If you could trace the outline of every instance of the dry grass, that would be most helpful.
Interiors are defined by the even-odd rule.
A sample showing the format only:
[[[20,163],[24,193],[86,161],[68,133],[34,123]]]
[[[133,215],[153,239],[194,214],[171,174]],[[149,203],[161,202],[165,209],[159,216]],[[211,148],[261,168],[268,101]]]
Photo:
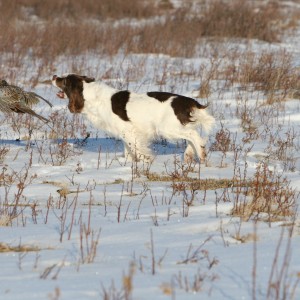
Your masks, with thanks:
[[[248,186],[252,183],[248,182],[229,179],[216,179],[212,178],[206,179],[199,179],[186,176],[177,178],[173,176],[169,175],[162,175],[153,173],[149,173],[147,177],[149,181],[156,182],[172,182],[172,187],[179,191],[184,189],[199,190],[214,190],[218,189],[231,188],[237,186]]]
[[[38,251],[42,250],[37,246],[29,245],[22,245],[12,246],[6,243],[0,242],[0,253],[11,252],[27,252]]]
[[[121,0],[99,1],[90,0],[80,1],[58,0],[47,1],[33,0],[16,0],[12,1],[2,1],[1,5],[1,9],[7,19],[14,17],[24,18],[27,16],[34,16],[45,20],[49,20],[66,18],[76,20],[83,18],[89,17],[97,19],[104,19],[111,18],[115,19],[126,18],[147,18],[156,15],[157,11],[155,1],[139,1],[131,0],[125,1]]]
[[[294,218],[296,211],[296,201],[299,196],[295,189],[291,188],[288,180],[284,177],[270,170],[269,171],[267,164],[263,163],[258,165],[251,185],[245,191],[246,195],[251,199],[248,201],[239,201],[235,202],[234,207],[232,211],[232,215],[240,217],[245,220],[252,218],[255,220],[263,220],[269,222],[285,220],[288,218]]]
[[[295,66],[293,66],[292,55],[283,50],[279,52],[263,52],[258,55],[251,53],[246,54],[241,61],[237,76],[237,80],[244,86],[253,85],[254,89],[265,91],[268,95],[267,103],[270,104],[277,98],[275,96],[279,91],[282,98],[292,94],[291,92],[300,88],[298,72]]]
[[[91,52],[111,56],[121,50],[126,53],[163,53],[173,56],[190,57],[195,55],[202,38],[210,37],[221,38],[253,38],[271,42],[278,41],[285,28],[281,23],[292,18],[290,12],[285,14],[280,5],[269,4],[257,6],[246,1],[236,0],[227,2],[219,1],[207,1],[197,9],[187,5],[176,9],[163,1],[124,1],[120,0],[104,1],[60,1],[17,0],[13,1],[0,1],[0,7],[2,14],[0,22],[0,53],[5,54],[0,60],[5,60],[6,66],[21,66],[25,58],[41,59],[40,74],[44,70],[55,69],[55,61],[59,55],[76,55]],[[138,25],[129,20],[133,18],[145,20]],[[7,73],[0,72],[0,77],[8,77]]]
[[[202,36],[209,36],[238,38],[257,39],[272,42],[279,41],[281,30],[279,30],[279,20],[282,19],[282,13],[279,6],[272,2],[259,6],[253,2],[240,0],[226,1],[219,0],[217,1],[211,1],[205,11],[201,20],[201,24]]]

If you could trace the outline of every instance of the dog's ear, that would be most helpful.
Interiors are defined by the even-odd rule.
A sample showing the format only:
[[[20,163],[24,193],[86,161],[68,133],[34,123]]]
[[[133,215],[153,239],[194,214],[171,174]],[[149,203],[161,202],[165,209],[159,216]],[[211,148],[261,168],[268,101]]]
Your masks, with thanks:
[[[90,77],[86,76],[82,76],[84,81],[88,83],[96,81],[95,80],[95,78]]]
[[[75,89],[71,91],[68,97],[69,98],[69,102],[68,107],[71,113],[81,113],[82,110],[84,106],[84,99],[81,92],[77,89]]]

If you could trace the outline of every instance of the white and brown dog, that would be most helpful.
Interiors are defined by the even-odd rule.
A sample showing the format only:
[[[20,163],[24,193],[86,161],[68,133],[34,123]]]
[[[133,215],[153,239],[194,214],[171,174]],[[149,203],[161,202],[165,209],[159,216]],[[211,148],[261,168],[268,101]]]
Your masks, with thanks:
[[[134,160],[144,159],[148,160],[151,159],[151,152],[149,148],[149,143],[159,136],[172,140],[185,139],[188,143],[184,156],[185,161],[191,161],[196,154],[201,161],[205,158],[205,141],[198,135],[197,128],[202,126],[208,133],[214,122],[214,118],[207,113],[206,106],[202,105],[195,100],[187,97],[171,93],[163,92],[149,92],[145,94],[139,94],[130,92],[126,90],[120,91],[100,82],[95,82],[94,78],[72,74],[68,74],[70,75],[59,77],[55,74],[52,79],[52,84],[61,90],[57,95],[61,98],[67,96],[69,100],[68,107],[71,113],[83,113],[96,127],[105,131],[124,141],[125,147],[125,156],[130,155]]]

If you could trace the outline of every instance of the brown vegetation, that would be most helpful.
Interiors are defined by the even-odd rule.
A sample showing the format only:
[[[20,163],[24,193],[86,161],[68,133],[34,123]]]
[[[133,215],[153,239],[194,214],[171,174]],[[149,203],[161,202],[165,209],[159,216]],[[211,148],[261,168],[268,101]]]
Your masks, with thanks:
[[[245,194],[251,198],[247,201],[235,201],[234,207],[232,211],[232,215],[239,216],[246,221],[252,218],[256,221],[259,220],[264,220],[270,223],[276,221],[283,220],[289,218],[294,219],[297,210],[296,205],[296,201],[300,195],[290,185],[289,181],[281,175],[276,174],[276,172],[270,171],[268,167],[265,163],[260,164],[257,167],[251,186],[245,190]]]
[[[287,97],[296,98],[300,87],[298,69],[295,65],[293,59],[293,55],[285,50],[277,51],[266,50],[259,53],[248,50],[248,51],[236,53],[229,61],[229,62],[225,68],[219,71],[219,76],[226,79],[228,86],[238,82],[243,90],[257,90],[262,91],[267,94],[266,104],[271,104],[286,99]]]
[[[282,17],[282,13],[278,5],[276,5],[271,2],[265,5],[259,6],[250,1],[233,0],[235,1],[211,1],[211,5],[208,5],[201,19],[201,26],[202,36],[230,37],[235,38],[252,38],[272,42],[279,40],[281,31],[279,25],[279,21]]]
[[[14,52],[14,61],[24,58],[29,53],[37,58],[42,58],[48,65],[60,54],[72,55],[92,51],[102,54],[113,55],[119,51],[142,53],[163,53],[173,56],[180,56],[189,57],[195,54],[196,46],[202,37],[233,38],[253,38],[271,42],[278,41],[283,30],[281,22],[284,14],[279,5],[262,5],[258,7],[241,0],[225,2],[220,0],[216,1],[207,1],[196,9],[192,8],[188,5],[175,9],[170,5],[163,5],[162,1],[157,2],[153,1],[124,1],[120,0],[106,1],[95,1],[91,0],[80,2],[76,1],[58,0],[49,1],[27,0],[2,1],[0,3],[2,15],[0,22],[1,31],[0,36],[0,53]],[[118,21],[127,18],[145,19],[139,26],[129,22]]]

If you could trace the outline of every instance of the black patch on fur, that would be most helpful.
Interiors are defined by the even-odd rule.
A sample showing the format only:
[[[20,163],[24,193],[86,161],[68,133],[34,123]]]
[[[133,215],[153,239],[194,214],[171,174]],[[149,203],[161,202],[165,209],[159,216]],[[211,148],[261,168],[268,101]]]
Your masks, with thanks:
[[[130,121],[127,114],[126,107],[128,100],[129,102],[130,92],[125,90],[124,91],[120,91],[112,95],[111,100],[112,107],[112,111],[117,115],[123,120],[126,121]]]
[[[156,99],[160,101],[161,102],[163,102],[169,99],[170,97],[179,96],[179,95],[171,93],[165,92],[153,91],[155,92],[148,92],[147,94],[148,96]]]
[[[147,95],[160,101],[161,102],[167,101],[169,98],[174,97],[171,104],[172,107],[176,116],[183,126],[184,125],[185,125],[193,121],[191,119],[191,114],[194,109],[205,109],[207,106],[202,105],[195,100],[191,98],[184,96],[176,94],[165,92],[148,92]]]
[[[171,104],[175,114],[182,125],[185,125],[192,121],[191,118],[191,113],[194,108],[196,108],[196,101],[190,98],[185,97],[183,98],[179,97],[174,98]]]

